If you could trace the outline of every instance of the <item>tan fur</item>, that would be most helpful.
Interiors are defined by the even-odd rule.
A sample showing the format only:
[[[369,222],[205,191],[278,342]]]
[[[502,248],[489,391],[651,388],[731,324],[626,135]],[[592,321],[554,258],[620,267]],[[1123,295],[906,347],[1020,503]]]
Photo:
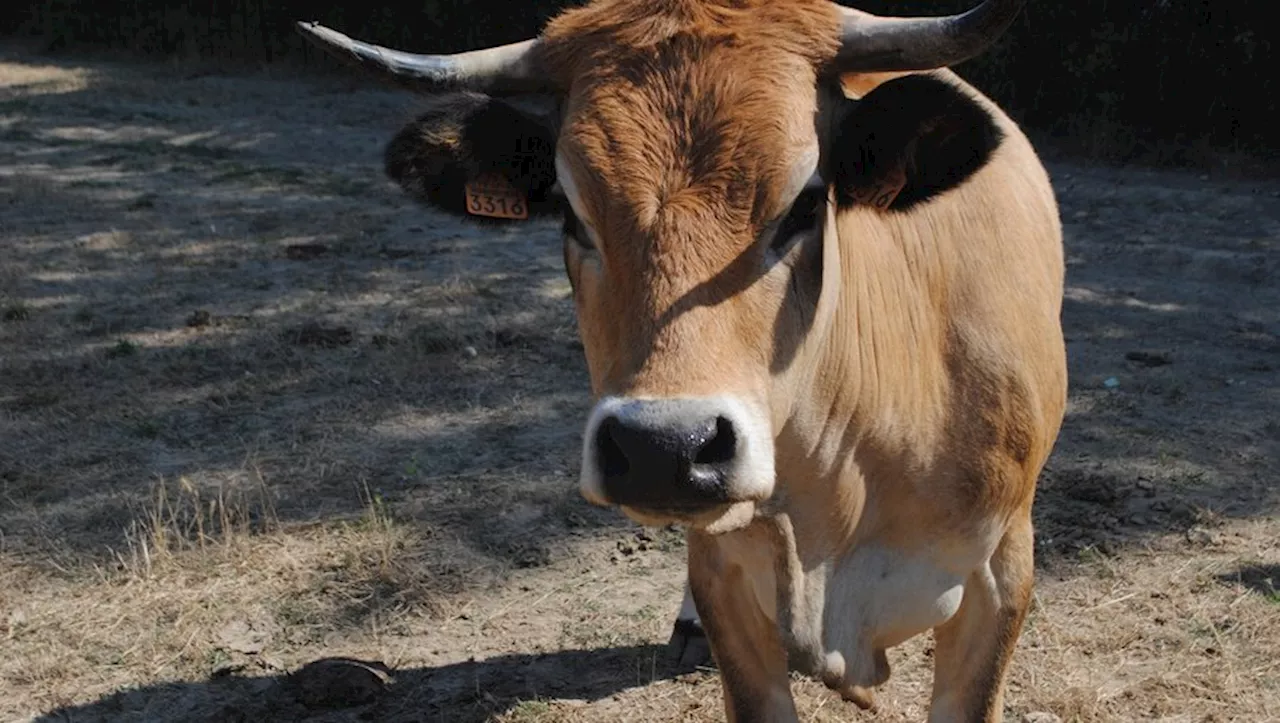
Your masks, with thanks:
[[[723,675],[729,720],[795,720],[785,673],[786,653],[860,705],[871,705],[869,689],[888,675],[883,650],[933,625],[939,634],[932,720],[1000,720],[1004,673],[1028,603],[1032,581],[1030,511],[1036,479],[1056,438],[1065,405],[1066,374],[1060,322],[1063,262],[1056,204],[1046,174],[1024,136],[1004,114],[946,70],[938,73],[985,104],[1007,136],[990,163],[964,184],[904,214],[885,214],[860,206],[827,218],[824,289],[818,301],[788,297],[787,268],[766,268],[757,233],[791,202],[779,192],[798,155],[814,143],[818,68],[836,52],[839,18],[826,0],[710,2],[597,2],[553,20],[544,34],[545,61],[569,93],[558,147],[581,191],[582,215],[601,245],[596,253],[568,244],[566,256],[595,393],[640,396],[736,395],[768,411],[775,434],[777,490],[748,528],[718,536],[691,531],[688,567],[692,589]],[[847,576],[882,568],[909,595],[898,608],[875,597],[878,581]],[[858,98],[895,74],[844,77],[846,93]]]

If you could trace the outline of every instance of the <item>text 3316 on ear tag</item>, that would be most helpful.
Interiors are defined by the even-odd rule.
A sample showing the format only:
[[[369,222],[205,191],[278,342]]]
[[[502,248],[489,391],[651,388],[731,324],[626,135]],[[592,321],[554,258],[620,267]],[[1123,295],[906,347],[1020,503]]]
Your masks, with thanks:
[[[465,184],[466,206],[468,213],[479,216],[518,220],[522,220],[528,218],[528,203],[523,193],[500,175],[490,174],[472,179]]]

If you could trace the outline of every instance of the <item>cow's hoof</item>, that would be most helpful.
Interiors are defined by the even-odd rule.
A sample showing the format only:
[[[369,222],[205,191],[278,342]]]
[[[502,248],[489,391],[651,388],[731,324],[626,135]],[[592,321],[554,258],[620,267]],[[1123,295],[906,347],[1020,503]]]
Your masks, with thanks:
[[[672,634],[667,647],[668,656],[680,669],[691,669],[713,665],[709,642],[701,625],[696,620],[677,620],[674,625]]]
[[[876,711],[876,702],[874,693],[872,689],[867,687],[854,685],[847,688],[841,692],[842,697],[846,700],[851,702],[859,708],[863,710],[872,712]]]

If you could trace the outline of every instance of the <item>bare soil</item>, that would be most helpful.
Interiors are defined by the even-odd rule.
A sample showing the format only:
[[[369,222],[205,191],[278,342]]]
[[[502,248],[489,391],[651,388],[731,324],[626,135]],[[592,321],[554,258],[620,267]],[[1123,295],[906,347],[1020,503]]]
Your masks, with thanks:
[[[356,79],[302,77],[278,70],[228,75],[191,66],[45,58],[0,47],[0,719],[51,721],[723,721],[716,673],[674,670],[663,654],[683,582],[683,538],[674,530],[645,530],[580,500],[575,485],[578,432],[590,401],[554,224],[487,232],[415,207],[381,175],[381,148],[421,101]],[[1038,495],[1039,571],[1036,605],[1015,656],[1007,704],[1010,720],[1117,721],[1276,721],[1280,708],[1280,184],[1052,162],[1070,256],[1065,312],[1072,382],[1068,419]],[[931,643],[926,635],[890,653],[894,672],[875,714],[860,713],[814,682],[794,683],[804,721],[923,719],[927,700]]]

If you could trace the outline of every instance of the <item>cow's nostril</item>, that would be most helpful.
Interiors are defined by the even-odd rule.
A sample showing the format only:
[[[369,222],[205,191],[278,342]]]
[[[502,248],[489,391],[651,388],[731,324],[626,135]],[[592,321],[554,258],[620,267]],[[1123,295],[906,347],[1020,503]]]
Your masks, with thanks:
[[[597,443],[597,452],[599,464],[606,477],[618,477],[626,474],[631,468],[626,454],[615,438],[615,432],[619,424],[618,420],[614,416],[604,420],[599,427]]]
[[[699,450],[693,460],[695,464],[706,465],[714,465],[726,463],[733,459],[736,451],[736,435],[731,421],[722,415],[716,418],[714,436],[707,440]]]

